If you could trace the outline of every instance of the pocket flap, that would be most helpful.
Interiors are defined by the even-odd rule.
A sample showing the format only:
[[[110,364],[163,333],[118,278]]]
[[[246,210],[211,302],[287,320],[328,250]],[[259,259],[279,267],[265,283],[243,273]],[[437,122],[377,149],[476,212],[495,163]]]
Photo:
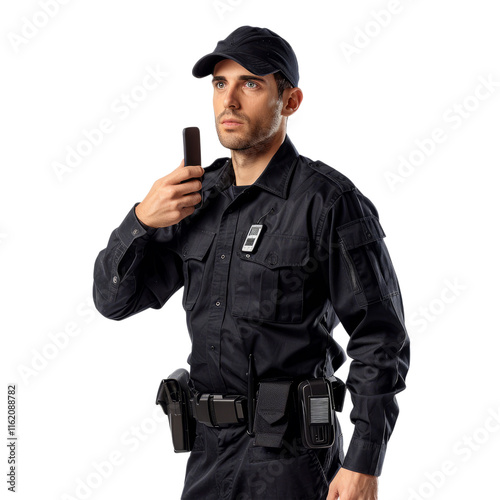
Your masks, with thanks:
[[[275,268],[293,266],[303,266],[308,262],[310,249],[309,239],[305,237],[279,234],[270,234],[264,233],[259,241],[255,252],[243,252],[241,249],[245,238],[242,238],[237,254],[242,260],[257,263],[269,268]]]
[[[384,238],[385,234],[378,219],[374,216],[369,216],[349,223],[337,228],[337,231],[347,250],[355,248]]]
[[[189,259],[193,259],[201,261],[205,258],[207,252],[211,245],[213,240],[216,233],[208,231],[202,230],[196,230],[190,237],[182,249],[182,258],[185,260]]]

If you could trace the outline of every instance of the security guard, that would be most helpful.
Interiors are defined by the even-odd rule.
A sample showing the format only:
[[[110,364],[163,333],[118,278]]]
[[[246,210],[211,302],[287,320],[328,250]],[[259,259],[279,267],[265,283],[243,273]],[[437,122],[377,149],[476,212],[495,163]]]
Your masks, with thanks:
[[[151,307],[158,310],[181,286],[192,350],[188,358],[191,388],[205,397],[205,418],[198,409],[195,440],[188,461],[182,499],[308,499],[375,500],[387,444],[399,412],[395,395],[406,387],[404,381],[409,365],[409,347],[399,286],[385,243],[376,208],[348,178],[326,164],[299,155],[286,132],[287,119],[297,111],[302,100],[296,56],[288,43],[269,29],[244,26],[237,29],[194,65],[193,75],[200,78],[212,74],[215,123],[220,143],[231,151],[231,158],[219,158],[207,168],[181,165],[155,183],[143,201],[134,205],[95,261],[93,297],[97,308],[107,318],[120,320]],[[341,432],[335,414],[332,421],[334,441],[329,447],[306,446],[295,395],[297,380],[331,378],[346,358],[331,333],[340,320],[350,337],[347,352],[352,359],[347,384],[353,403],[354,432],[344,459]],[[256,410],[248,400],[244,412],[231,423],[217,422],[218,403],[230,400],[230,395],[247,395],[252,371],[259,389]],[[253,412],[255,432],[249,432],[248,418]]]

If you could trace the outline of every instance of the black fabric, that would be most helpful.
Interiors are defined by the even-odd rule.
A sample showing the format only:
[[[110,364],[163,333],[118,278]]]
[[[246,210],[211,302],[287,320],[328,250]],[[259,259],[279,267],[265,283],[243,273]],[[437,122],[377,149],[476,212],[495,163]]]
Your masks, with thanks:
[[[313,451],[304,447],[296,428],[290,427],[280,448],[273,448],[254,446],[254,439],[247,434],[245,426],[234,426],[220,429],[197,424],[194,446],[188,459],[183,491],[181,500],[326,500],[329,485],[341,465],[343,458],[342,434],[336,420],[337,439],[333,447]]]
[[[188,359],[192,381],[197,391],[222,394],[247,394],[248,354],[253,353],[257,379],[330,377],[346,357],[334,337],[334,328],[340,321],[349,336],[346,353],[352,359],[346,383],[353,402],[351,418],[355,428],[343,466],[354,471],[377,475],[381,472],[387,445],[398,416],[397,393],[404,389],[409,362],[409,342],[404,323],[403,305],[398,282],[385,242],[385,237],[374,205],[342,174],[325,164],[299,155],[287,135],[284,142],[256,181],[232,199],[228,189],[235,179],[230,158],[221,158],[205,169],[203,181],[203,205],[190,216],[173,226],[149,232],[138,223],[133,207],[118,228],[112,232],[107,247],[100,252],[95,263],[93,296],[97,309],[106,317],[121,320],[148,308],[160,309],[177,290],[183,287],[182,301],[192,346]],[[256,223],[264,225],[254,252],[243,252],[242,246],[250,227]],[[165,317],[165,334],[174,337],[178,334]]]

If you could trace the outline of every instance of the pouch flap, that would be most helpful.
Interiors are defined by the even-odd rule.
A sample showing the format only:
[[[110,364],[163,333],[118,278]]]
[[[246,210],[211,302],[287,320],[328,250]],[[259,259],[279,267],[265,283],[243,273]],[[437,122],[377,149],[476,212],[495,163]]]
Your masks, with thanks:
[[[259,446],[280,447],[288,424],[287,405],[289,396],[290,388],[292,384],[292,380],[283,380],[285,381],[260,382],[259,386],[255,418],[254,429],[256,436],[255,445]]]
[[[378,219],[374,216],[368,216],[349,223],[339,227],[337,231],[344,244],[346,249],[349,250],[381,239],[385,237],[385,234]]]

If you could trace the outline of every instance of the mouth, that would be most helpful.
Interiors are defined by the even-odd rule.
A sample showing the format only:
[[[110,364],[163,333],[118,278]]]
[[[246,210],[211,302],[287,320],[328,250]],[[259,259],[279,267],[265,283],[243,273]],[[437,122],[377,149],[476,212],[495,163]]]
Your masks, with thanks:
[[[234,128],[243,125],[243,123],[234,119],[230,118],[226,118],[222,120],[221,124],[224,126],[230,128]]]

